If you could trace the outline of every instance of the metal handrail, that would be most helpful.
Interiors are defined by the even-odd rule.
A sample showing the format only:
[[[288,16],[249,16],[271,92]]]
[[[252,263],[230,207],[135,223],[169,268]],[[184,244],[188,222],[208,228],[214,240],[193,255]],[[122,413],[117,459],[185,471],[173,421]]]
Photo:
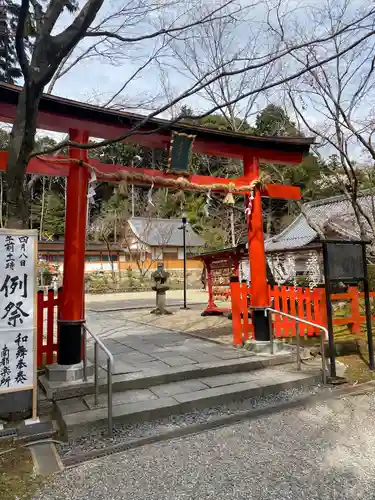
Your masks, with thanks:
[[[325,354],[324,352],[325,342],[328,338],[328,330],[324,327],[315,323],[306,320],[299,317],[288,314],[277,310],[270,307],[265,307],[264,312],[266,317],[268,312],[269,312],[283,316],[292,319],[296,321],[296,333],[297,355],[297,370],[301,371],[300,345],[299,327],[298,322],[314,327],[321,330],[320,338],[321,348],[322,367],[322,371],[323,383],[326,384]],[[271,326],[270,330],[271,342],[271,351],[273,355],[273,330]],[[272,323],[272,319],[271,317],[270,323]]]
[[[112,378],[114,363],[114,359],[112,354],[100,339],[94,333],[90,331],[86,324],[82,324],[85,330],[95,341],[94,348],[94,379],[95,387],[94,402],[96,407],[98,405],[99,395],[99,366],[98,361],[99,347],[103,350],[107,357],[107,384],[108,406],[108,435],[112,437],[113,425],[113,415]],[[84,380],[87,381],[87,367],[86,344],[86,333],[83,336],[83,347],[84,351],[83,362],[83,366]]]

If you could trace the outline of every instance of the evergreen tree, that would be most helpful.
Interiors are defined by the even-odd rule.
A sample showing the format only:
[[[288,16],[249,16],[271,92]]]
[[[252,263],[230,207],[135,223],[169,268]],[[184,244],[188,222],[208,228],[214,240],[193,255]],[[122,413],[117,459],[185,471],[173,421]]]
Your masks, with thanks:
[[[65,202],[64,198],[61,194],[54,191],[48,191],[45,195],[43,217],[42,216],[42,199],[41,195],[31,204],[31,216],[34,228],[38,228],[42,222],[42,235],[49,236],[56,238],[63,237],[65,230]]]
[[[11,0],[0,0],[0,81],[12,84],[16,83],[17,79],[21,78],[22,74],[18,64],[15,43],[15,35],[19,10],[19,6]]]
[[[256,118],[256,126],[254,130],[255,135],[282,136],[300,136],[302,135],[295,126],[283,108],[274,104],[270,104],[259,113]]]
[[[65,229],[65,202],[64,198],[60,195],[54,192],[49,192],[46,197],[46,208],[44,218],[44,223],[43,225],[45,233],[52,234],[56,237],[60,237],[64,235]]]
[[[1,129],[0,130],[0,150],[6,150],[8,146],[9,138],[9,134],[7,130]]]
[[[15,44],[15,37],[20,10],[20,4],[12,0],[0,0],[0,80],[7,83],[14,84],[23,76],[20,68],[18,62]],[[24,45],[27,53],[31,54],[33,43],[36,33],[35,19],[31,10],[25,23],[24,38]],[[78,6],[77,0],[64,0],[65,8],[70,12],[74,12]],[[45,0],[38,0],[37,4],[41,9],[46,2]]]

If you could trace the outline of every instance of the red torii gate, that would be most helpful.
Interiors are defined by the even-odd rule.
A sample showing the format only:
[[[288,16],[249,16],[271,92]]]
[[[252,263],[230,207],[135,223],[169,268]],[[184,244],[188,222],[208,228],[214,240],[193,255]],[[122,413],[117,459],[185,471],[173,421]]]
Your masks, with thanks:
[[[154,148],[169,148],[172,130],[185,132],[195,136],[193,151],[203,154],[243,159],[244,169],[243,176],[233,179],[204,176],[167,173],[159,170],[144,169],[101,163],[97,160],[88,159],[87,149],[70,148],[68,157],[34,157],[29,164],[26,172],[43,175],[68,176],[67,189],[64,258],[63,296],[61,308],[60,339],[58,362],[64,366],[81,362],[81,336],[84,319],[84,272],[88,183],[90,174],[88,164],[94,168],[99,179],[108,180],[108,174],[115,174],[122,171],[131,175],[144,174],[143,183],[154,182],[155,187],[164,186],[167,179],[175,181],[182,176],[188,181],[205,189],[214,184],[217,192],[228,192],[228,185],[235,192],[242,189],[241,194],[250,195],[249,191],[243,189],[260,177],[259,161],[280,164],[298,164],[307,153],[314,139],[308,138],[254,137],[243,134],[225,132],[178,123],[172,124],[165,120],[151,119],[126,141]],[[54,96],[44,95],[40,101],[37,125],[39,129],[68,133],[71,140],[86,145],[90,137],[115,138],[124,133],[144,118],[138,115],[110,110]],[[266,271],[261,197],[266,197],[286,199],[300,199],[300,189],[292,186],[270,184],[261,189],[255,187],[251,213],[248,217],[248,242],[253,294],[252,305],[257,308],[253,315],[253,320],[256,340],[270,340],[268,325],[262,309],[269,305]],[[0,83],[0,121],[10,123],[14,120],[20,87]],[[6,170],[7,152],[0,151],[0,170]]]

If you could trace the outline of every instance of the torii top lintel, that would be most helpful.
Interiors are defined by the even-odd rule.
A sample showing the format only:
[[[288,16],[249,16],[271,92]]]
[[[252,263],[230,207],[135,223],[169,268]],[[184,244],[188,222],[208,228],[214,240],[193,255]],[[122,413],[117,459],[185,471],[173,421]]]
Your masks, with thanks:
[[[151,119],[139,130],[148,134],[133,134],[127,141],[150,147],[165,148],[169,146],[171,135],[171,130],[182,131],[196,136],[193,148],[196,152],[209,155],[236,158],[241,158],[248,153],[264,162],[283,164],[298,164],[309,151],[310,145],[314,142],[311,138],[256,137],[241,133],[235,133],[193,126],[182,123],[173,123],[160,119]],[[37,128],[56,132],[67,133],[71,129],[86,131],[90,137],[113,139],[125,133],[146,117],[140,115],[112,110],[51,95],[43,95],[40,102],[37,123]],[[16,107],[22,87],[0,83],[0,122],[12,123],[15,117]]]

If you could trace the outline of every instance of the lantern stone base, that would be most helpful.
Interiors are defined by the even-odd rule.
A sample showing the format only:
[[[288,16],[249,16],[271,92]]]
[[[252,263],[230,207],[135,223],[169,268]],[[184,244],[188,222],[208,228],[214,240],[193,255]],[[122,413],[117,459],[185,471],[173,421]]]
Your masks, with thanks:
[[[83,370],[83,362],[79,362],[81,363],[70,365],[62,365],[55,363],[51,365],[47,365],[45,373],[48,380],[52,382],[72,382],[76,381],[83,380],[84,375]],[[94,369],[93,364],[87,361],[87,375],[88,377],[93,375]]]
[[[154,309],[150,312],[151,314],[162,315],[169,315],[173,314],[172,312],[166,309],[166,291],[170,290],[169,289],[169,286],[162,284],[156,284],[156,285],[152,287],[152,290],[156,292],[156,308]]]

